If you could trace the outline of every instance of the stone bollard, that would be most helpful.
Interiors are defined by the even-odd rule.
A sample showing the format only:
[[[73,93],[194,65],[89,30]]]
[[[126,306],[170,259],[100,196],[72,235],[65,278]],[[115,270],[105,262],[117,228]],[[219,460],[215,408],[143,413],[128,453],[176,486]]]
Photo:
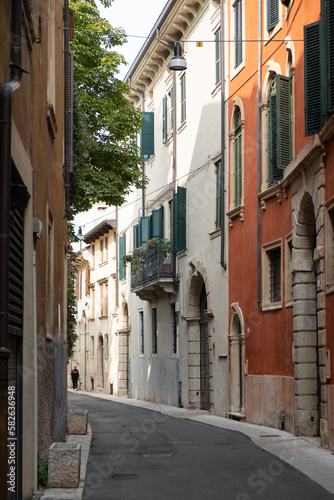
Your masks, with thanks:
[[[49,450],[48,477],[48,482],[51,488],[76,488],[79,487],[81,459],[81,444],[61,443],[53,443]]]
[[[85,434],[87,433],[88,419],[88,410],[84,411],[80,411],[72,410],[68,413],[68,422],[67,426],[68,434],[75,434],[80,435]]]

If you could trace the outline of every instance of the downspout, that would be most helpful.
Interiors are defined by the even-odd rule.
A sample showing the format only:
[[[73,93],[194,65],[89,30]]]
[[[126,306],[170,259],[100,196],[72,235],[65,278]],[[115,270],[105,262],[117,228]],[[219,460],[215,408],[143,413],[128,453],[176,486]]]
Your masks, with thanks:
[[[72,124],[72,113],[73,111],[72,106],[73,92],[72,88],[73,82],[73,70],[69,42],[69,31],[70,27],[69,10],[69,0],[64,0],[64,155],[65,193],[65,208],[64,219],[68,217],[70,210],[70,173],[73,169],[72,150],[72,139],[73,135]]]
[[[221,0],[220,5],[220,21],[221,29],[220,37],[221,51],[221,158],[220,195],[220,199],[221,207],[220,205],[221,217],[221,248],[220,263],[225,271],[227,267],[225,259],[225,88],[225,72],[224,67],[225,63],[224,56],[225,52],[224,47],[224,0]]]
[[[257,193],[261,193],[261,107],[260,109],[261,101],[262,75],[262,44],[261,40],[262,36],[262,1],[260,0],[258,2],[258,76],[257,120]],[[261,204],[259,196],[257,198],[257,305],[262,312],[261,291]]]
[[[11,79],[0,88],[0,277],[0,397],[0,427],[1,431],[0,442],[0,500],[7,500],[7,429],[8,411],[7,407],[8,391],[8,362],[10,354],[9,345],[9,271],[10,249],[9,245],[10,229],[11,158],[11,135],[12,113],[12,102],[13,92],[19,88],[22,74],[21,61],[21,21],[22,13],[21,0],[12,0],[12,59],[10,63],[11,71]]]

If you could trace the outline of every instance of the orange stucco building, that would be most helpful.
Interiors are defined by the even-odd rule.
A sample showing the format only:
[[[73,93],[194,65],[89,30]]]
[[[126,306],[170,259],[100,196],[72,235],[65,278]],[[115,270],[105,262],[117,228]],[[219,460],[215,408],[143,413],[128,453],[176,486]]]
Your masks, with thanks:
[[[333,225],[334,183],[333,97],[327,83],[334,79],[330,67],[333,63],[333,8],[325,0],[317,2],[240,0],[228,3],[228,39],[233,41],[228,52],[228,137],[229,198],[228,219],[230,328],[229,337],[230,367],[230,416],[255,423],[284,428],[298,435],[321,435],[322,445],[334,448],[334,390],[330,367],[334,365]],[[321,71],[312,63],[317,60]],[[310,54],[317,49],[319,56]]]

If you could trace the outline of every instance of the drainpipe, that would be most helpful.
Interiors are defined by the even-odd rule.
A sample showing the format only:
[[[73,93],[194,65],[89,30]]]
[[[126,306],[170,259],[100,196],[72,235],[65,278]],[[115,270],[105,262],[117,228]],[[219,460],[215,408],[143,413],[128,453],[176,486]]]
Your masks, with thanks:
[[[260,107],[261,101],[262,75],[262,44],[261,40],[262,36],[262,1],[258,1],[258,74],[258,82],[257,117],[257,192],[261,193],[261,111]],[[258,196],[257,205],[257,305],[262,312],[261,291],[261,206],[260,199]]]
[[[72,140],[73,134],[72,123],[73,103],[72,105],[73,95],[72,87],[73,83],[73,71],[71,55],[69,43],[69,30],[70,26],[69,11],[69,0],[64,0],[64,80],[64,130],[64,155],[65,193],[65,208],[64,219],[68,217],[70,210],[70,172],[73,171],[72,148]]]
[[[224,67],[225,63],[224,56],[225,51],[224,50],[224,1],[221,0],[220,5],[220,18],[221,32],[220,36],[221,50],[221,168],[220,187],[221,191],[220,195],[221,211],[221,247],[220,263],[225,271],[227,267],[225,259],[225,93],[224,89],[225,83],[225,72]]]
[[[1,431],[0,442],[0,500],[7,499],[7,428],[8,412],[7,408],[8,390],[8,362],[10,354],[9,345],[9,262],[10,252],[9,248],[10,222],[11,162],[11,144],[12,100],[13,92],[19,88],[22,74],[21,61],[21,0],[12,0],[12,60],[10,64],[11,70],[11,79],[0,88],[0,277],[0,397],[0,427]]]

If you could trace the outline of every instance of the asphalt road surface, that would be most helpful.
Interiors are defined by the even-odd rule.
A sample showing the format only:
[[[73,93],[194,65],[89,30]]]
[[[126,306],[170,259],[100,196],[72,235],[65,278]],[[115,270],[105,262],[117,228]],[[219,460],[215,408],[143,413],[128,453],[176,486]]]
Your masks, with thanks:
[[[92,445],[88,461],[83,500],[90,500],[272,500],[333,500],[334,496],[302,474],[278,458],[263,450],[242,434],[208,425],[167,416],[156,412],[106,400],[70,393],[69,398],[69,409],[89,410],[89,422],[93,432]]]

